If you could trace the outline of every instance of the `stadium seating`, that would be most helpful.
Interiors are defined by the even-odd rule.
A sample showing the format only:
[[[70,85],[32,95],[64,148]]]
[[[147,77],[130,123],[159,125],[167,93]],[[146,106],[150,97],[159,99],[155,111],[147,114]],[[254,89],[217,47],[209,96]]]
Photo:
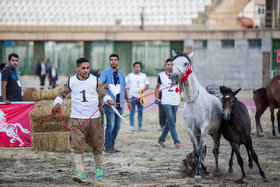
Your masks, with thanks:
[[[111,0],[0,0],[0,25],[5,26],[49,26],[51,25],[60,26],[113,26],[117,24],[125,26],[141,25],[140,15],[142,11],[142,7],[144,7],[144,21],[145,25],[192,25],[192,19],[198,18],[198,13],[206,10],[206,6],[211,5],[212,0],[117,0],[119,1]]]

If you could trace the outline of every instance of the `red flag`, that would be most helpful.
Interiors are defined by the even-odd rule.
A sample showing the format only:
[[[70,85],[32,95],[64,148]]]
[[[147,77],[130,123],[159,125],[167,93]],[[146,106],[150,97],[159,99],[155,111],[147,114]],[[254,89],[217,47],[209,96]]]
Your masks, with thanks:
[[[34,107],[34,102],[17,102],[9,105],[6,105],[2,103],[0,105],[0,147],[32,147],[31,144],[31,134],[29,113]]]

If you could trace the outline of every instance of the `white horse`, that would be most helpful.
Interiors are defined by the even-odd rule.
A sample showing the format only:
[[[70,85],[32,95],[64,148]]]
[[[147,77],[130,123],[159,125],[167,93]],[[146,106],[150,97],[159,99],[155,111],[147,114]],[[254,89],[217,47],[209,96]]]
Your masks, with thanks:
[[[200,85],[195,75],[192,71],[190,63],[190,59],[193,57],[194,52],[188,55],[184,53],[172,51],[173,58],[172,61],[173,67],[171,77],[172,85],[181,84],[185,97],[185,103],[183,109],[183,123],[187,130],[194,149],[194,153],[198,159],[198,164],[195,177],[195,181],[200,181],[202,178],[201,173],[201,169],[203,169],[206,175],[210,174],[204,164],[204,159],[206,152],[206,142],[208,134],[213,138],[214,144],[213,155],[214,153],[216,167],[214,172],[219,172],[218,161],[221,134],[219,130],[222,120],[222,104],[220,100],[215,96],[208,93],[204,87]]]
[[[5,132],[8,137],[12,137],[11,138],[10,142],[14,144],[17,139],[20,143],[19,147],[20,146],[23,146],[24,143],[18,135],[17,127],[19,127],[22,132],[26,134],[30,133],[30,131],[28,131],[28,129],[23,128],[21,124],[17,123],[12,124],[8,124],[6,121],[5,115],[6,115],[1,109],[0,111],[0,132]]]

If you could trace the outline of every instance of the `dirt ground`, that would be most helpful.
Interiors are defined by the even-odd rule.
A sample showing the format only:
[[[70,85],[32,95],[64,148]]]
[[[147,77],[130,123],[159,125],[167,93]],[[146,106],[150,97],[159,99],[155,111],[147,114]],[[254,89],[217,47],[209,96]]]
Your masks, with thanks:
[[[116,142],[116,148],[123,152],[116,154],[103,154],[103,161],[104,179],[100,181],[95,180],[93,156],[91,153],[85,153],[85,173],[88,183],[80,186],[187,186],[261,186],[279,186],[280,178],[280,150],[278,146],[280,142],[280,136],[277,132],[277,138],[271,137],[271,129],[270,114],[267,110],[261,119],[264,131],[263,137],[256,137],[254,114],[254,109],[252,101],[252,91],[242,91],[237,96],[247,104],[249,109],[252,125],[252,133],[253,145],[258,156],[261,165],[269,182],[263,183],[255,163],[253,169],[248,168],[248,158],[244,146],[241,146],[241,153],[243,157],[245,169],[247,176],[247,183],[243,184],[239,184],[234,182],[241,178],[241,171],[234,156],[234,173],[228,173],[228,163],[231,149],[228,142],[222,137],[219,158],[219,165],[222,175],[211,180],[203,178],[202,182],[195,182],[192,177],[188,177],[182,174],[180,168],[182,161],[192,150],[192,146],[182,122],[181,112],[179,111],[177,117],[177,130],[181,145],[180,149],[175,149],[170,133],[166,142],[167,147],[165,149],[157,147],[156,143],[161,133],[158,121],[158,112],[147,110],[149,112],[144,112],[143,124],[147,131],[143,132],[131,132],[129,124],[123,123]],[[74,170],[73,155],[70,153],[48,152],[42,152],[29,149],[0,149],[0,186],[77,186],[72,181]],[[214,168],[214,158],[212,152],[212,139],[209,137],[207,141],[207,155],[205,159],[207,168],[211,170]]]

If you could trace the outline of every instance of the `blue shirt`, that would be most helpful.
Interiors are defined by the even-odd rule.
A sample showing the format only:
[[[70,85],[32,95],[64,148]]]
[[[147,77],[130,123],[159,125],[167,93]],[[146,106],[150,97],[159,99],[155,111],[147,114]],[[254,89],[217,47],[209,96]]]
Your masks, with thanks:
[[[103,84],[114,84],[114,70],[113,72],[112,68],[108,68],[101,73],[99,78]],[[125,97],[124,88],[126,85],[125,77],[122,71],[118,69],[118,73],[120,84],[120,102],[124,102],[125,101]],[[116,99],[112,93],[109,89],[105,89],[106,92],[110,95],[114,102],[116,102]],[[119,105],[121,106],[119,107],[124,108],[125,106],[125,104],[123,103]],[[116,105],[115,106],[116,108]]]

